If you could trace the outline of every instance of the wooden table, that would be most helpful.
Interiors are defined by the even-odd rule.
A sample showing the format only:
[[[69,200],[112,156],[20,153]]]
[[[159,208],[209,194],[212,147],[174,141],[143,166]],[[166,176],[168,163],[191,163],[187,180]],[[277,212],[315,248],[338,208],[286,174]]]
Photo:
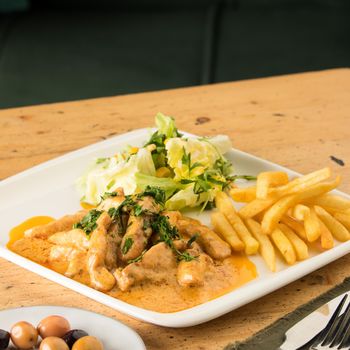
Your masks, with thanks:
[[[0,111],[0,180],[32,166],[81,147],[133,129],[147,127],[153,124],[153,117],[159,111],[174,116],[180,129],[201,135],[228,134],[232,139],[235,147],[303,173],[329,165],[344,178],[340,189],[350,193],[350,69],[338,69],[320,72],[301,74],[247,81],[165,91],[11,109]],[[350,275],[350,255],[341,259],[265,297],[215,320],[199,326],[183,329],[162,328],[135,320],[1,259],[0,264],[0,308],[43,304],[75,306],[95,311],[118,319],[135,329],[143,337],[148,349],[221,349],[230,342],[245,339],[297,307],[329,289]],[[332,155],[346,164],[342,166],[331,160]]]

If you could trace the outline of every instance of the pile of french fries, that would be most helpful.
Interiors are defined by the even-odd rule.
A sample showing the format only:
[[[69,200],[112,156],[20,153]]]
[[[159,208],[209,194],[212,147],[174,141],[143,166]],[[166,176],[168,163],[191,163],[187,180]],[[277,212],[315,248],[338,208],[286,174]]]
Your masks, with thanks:
[[[236,210],[232,201],[226,193],[220,192],[215,199],[217,211],[213,212],[211,219],[215,231],[232,247],[233,251],[244,251],[248,255],[260,253],[267,265],[272,271],[276,271],[276,248],[287,264],[291,265],[298,261],[308,258],[310,247],[321,250],[330,249],[334,246],[334,239],[343,242],[350,239],[350,201],[342,197],[329,193],[340,184],[340,177],[330,180],[332,174],[330,168],[325,168],[303,176],[290,180],[286,172],[263,172],[258,175],[256,185],[248,188],[231,188],[228,192],[235,202],[242,202],[246,203],[240,210]]]

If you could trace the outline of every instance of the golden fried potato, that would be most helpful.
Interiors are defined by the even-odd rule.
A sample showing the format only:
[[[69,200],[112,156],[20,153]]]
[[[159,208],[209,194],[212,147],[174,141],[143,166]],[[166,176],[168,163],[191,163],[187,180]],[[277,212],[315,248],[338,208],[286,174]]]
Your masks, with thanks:
[[[327,179],[331,176],[331,171],[328,167],[308,174],[297,178],[291,181],[285,185],[269,189],[269,197],[279,198],[283,196],[300,192],[304,191],[306,187],[309,187],[319,183]]]
[[[320,236],[321,234],[321,230],[317,216],[313,208],[310,209],[310,208],[302,204],[297,204],[293,209],[293,215],[297,220],[304,221],[304,225],[307,239],[309,242],[313,242],[317,240]]]
[[[229,191],[229,193],[232,199],[237,202],[246,202],[244,203],[250,202],[256,198],[256,187],[254,186],[250,187],[244,188],[231,188]]]
[[[278,226],[281,230],[286,236],[289,240],[294,248],[298,260],[304,260],[308,258],[309,256],[308,251],[308,247],[305,242],[301,239],[299,237],[293,230],[286,225],[284,224],[279,224]]]
[[[332,234],[327,227],[320,218],[319,220],[318,218],[321,231],[321,247],[324,249],[330,249],[334,247],[334,240]]]
[[[350,213],[348,214],[345,212],[337,212],[334,214],[334,218],[340,222],[342,224],[349,230],[350,230]]]
[[[275,228],[271,234],[271,238],[275,245],[278,249],[284,258],[286,262],[290,265],[293,265],[296,261],[296,255],[293,247],[291,242],[290,241],[283,232],[279,228]]]
[[[306,233],[303,224],[293,218],[288,215],[284,215],[281,219],[280,222],[283,223],[292,229],[293,229],[293,231],[297,233],[299,237],[305,241],[307,240]]]
[[[277,225],[282,216],[292,207],[302,201],[322,194],[332,190],[338,186],[340,182],[340,177],[338,176],[334,181],[330,182],[319,183],[305,188],[300,192],[296,194],[286,196],[280,199],[267,210],[262,221],[262,229],[264,233],[268,234],[272,232]]]
[[[262,199],[266,199],[268,195],[268,192],[270,187],[279,186],[287,184],[289,180],[286,172],[278,171],[272,171],[268,172],[262,172],[258,175],[257,179],[256,192],[256,198]]]
[[[244,224],[242,220],[237,213],[231,201],[227,195],[223,192],[219,192],[215,199],[216,205],[219,211],[223,213],[238,235],[245,245],[245,252],[249,255],[254,254],[258,251],[259,245],[258,241],[253,237]]]
[[[275,250],[270,240],[269,236],[263,234],[261,228],[260,224],[256,221],[252,219],[248,219],[245,221],[247,226],[252,234],[260,244],[259,248],[259,252],[262,257],[271,271],[276,271],[276,257]]]
[[[318,216],[323,222],[332,234],[337,240],[342,242],[350,239],[350,234],[346,227],[342,224],[324,209],[323,208],[319,206],[314,206],[315,210]]]
[[[241,217],[246,218],[244,219],[251,218],[252,218],[270,207],[276,201],[273,199],[254,199],[254,200],[248,203],[244,206],[238,211]]]
[[[244,250],[245,246],[243,242],[241,241],[233,227],[231,225],[226,218],[221,212],[218,211],[211,214],[211,221],[215,232],[219,234],[226,242],[230,244],[230,245],[234,251],[240,251]]]
[[[350,209],[350,200],[344,198],[340,196],[328,193],[321,196],[312,199],[308,201],[310,203],[321,207],[332,208],[333,210],[340,211],[344,211]]]

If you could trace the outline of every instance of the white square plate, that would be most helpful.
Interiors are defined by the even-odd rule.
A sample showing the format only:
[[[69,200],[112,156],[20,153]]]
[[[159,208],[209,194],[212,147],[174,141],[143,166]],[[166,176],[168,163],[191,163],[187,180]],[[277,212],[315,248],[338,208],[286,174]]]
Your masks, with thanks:
[[[49,215],[57,218],[68,213],[73,213],[80,209],[79,198],[75,188],[75,180],[81,175],[93,158],[113,155],[127,145],[141,146],[149,136],[149,129],[142,129],[117,136],[70,153],[32,168],[0,182],[0,256],[12,262],[119,311],[139,319],[155,324],[171,327],[184,327],[191,326],[205,322],[220,316],[263,296],[341,257],[350,252],[350,242],[337,243],[333,249],[317,254],[311,252],[311,258],[291,266],[284,265],[281,261],[277,264],[278,272],[272,273],[266,267],[260,256],[249,257],[258,269],[258,277],[245,285],[233,291],[218,298],[197,306],[182,311],[171,313],[161,313],[147,310],[131,305],[88,287],[31,261],[12,252],[6,248],[9,230],[28,218],[38,215]],[[300,175],[295,172],[280,166],[240,151],[233,149],[226,154],[227,158],[233,162],[236,174],[246,174],[255,175],[262,171],[281,170],[285,171],[291,176]],[[204,213],[198,216],[202,222],[209,224],[209,213]],[[345,197],[350,199],[349,195],[335,191]]]

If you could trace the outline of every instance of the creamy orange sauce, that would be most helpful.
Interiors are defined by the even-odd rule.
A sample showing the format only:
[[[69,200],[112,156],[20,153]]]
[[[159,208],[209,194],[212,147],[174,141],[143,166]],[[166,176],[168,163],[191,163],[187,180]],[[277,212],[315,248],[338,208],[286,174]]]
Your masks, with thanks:
[[[80,204],[83,209],[90,210],[96,208],[96,206],[85,202],[80,202]]]
[[[145,283],[134,286],[128,291],[124,292],[115,287],[107,294],[133,305],[147,309],[160,312],[175,312],[189,308],[219,297],[231,291],[256,278],[257,272],[255,265],[244,254],[235,254],[223,261],[215,261],[214,265],[207,274],[203,286],[197,287],[182,287],[177,283],[176,274],[176,269],[170,271],[167,280],[159,284]],[[28,229],[38,225],[47,224],[55,219],[47,216],[38,216],[29,219],[12,229],[10,233],[10,238],[7,246],[14,252],[62,274],[66,271],[67,266],[67,262],[55,263],[49,262],[48,258],[52,244],[45,240],[37,239],[24,238],[24,232]],[[83,271],[80,275],[73,278],[81,283],[88,285],[90,284],[89,276],[87,271]]]
[[[15,242],[24,237],[24,232],[29,229],[39,225],[44,225],[49,223],[55,220],[54,218],[47,216],[35,216],[33,217],[28,219],[23,222],[19,225],[13,228],[9,233],[9,241],[7,245],[7,246],[10,250],[10,246]]]
[[[177,283],[176,274],[169,273],[169,277],[167,281],[159,285],[148,283],[135,286],[129,291],[123,292],[115,288],[108,294],[135,306],[159,312],[176,312],[198,305],[226,294],[231,291],[256,278],[257,272],[255,265],[244,255],[234,255],[221,262],[216,262],[213,271],[207,275],[204,285],[199,287],[182,287]]]

